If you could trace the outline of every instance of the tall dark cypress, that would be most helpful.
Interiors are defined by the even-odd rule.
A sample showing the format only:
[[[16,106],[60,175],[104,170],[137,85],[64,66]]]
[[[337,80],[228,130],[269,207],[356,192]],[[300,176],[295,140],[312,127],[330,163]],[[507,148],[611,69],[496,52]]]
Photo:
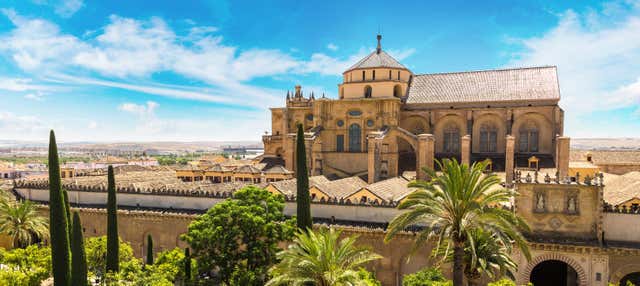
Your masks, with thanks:
[[[71,248],[72,256],[72,286],[87,286],[87,278],[88,274],[85,250],[82,229],[82,227],[78,213],[75,211],[73,215]]]
[[[117,221],[117,211],[116,192],[114,172],[113,167],[109,165],[108,170],[108,185],[107,189],[108,193],[107,204],[107,246],[106,269],[107,272],[119,272],[119,261],[118,257],[119,251],[119,241]]]
[[[312,229],[312,219],[310,209],[310,202],[309,185],[306,158],[306,153],[303,129],[301,124],[298,125],[296,144],[296,164],[295,169],[296,175],[297,195],[296,199],[297,205],[297,227],[302,230]]]
[[[71,217],[72,215],[70,211],[70,205],[69,200],[68,193],[66,189],[62,190],[63,197],[63,201],[65,209],[66,216],[69,233],[70,242],[73,238],[72,233],[72,229],[73,229]]]
[[[147,265],[151,265],[154,263],[153,250],[153,243],[152,236],[149,234],[147,237],[147,244],[146,263]]]
[[[189,286],[191,281],[191,261],[190,252],[189,248],[185,248],[184,255],[185,253],[184,263],[185,285]]]
[[[68,286],[71,278],[70,265],[70,253],[69,234],[67,220],[67,216],[65,212],[64,200],[61,187],[59,160],[54,130],[51,130],[50,135],[48,163],[49,165],[49,179],[50,195],[49,199],[50,207],[50,234],[51,246],[52,270],[55,286]]]

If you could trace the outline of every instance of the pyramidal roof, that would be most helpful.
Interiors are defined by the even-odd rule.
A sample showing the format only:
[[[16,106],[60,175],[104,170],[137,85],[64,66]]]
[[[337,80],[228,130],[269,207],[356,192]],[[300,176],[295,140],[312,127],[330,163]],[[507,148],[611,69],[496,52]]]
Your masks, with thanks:
[[[375,51],[374,51],[362,59],[345,71],[345,73],[355,69],[376,68],[392,68],[403,69],[408,70],[408,69],[387,53],[381,49],[381,45],[380,43],[381,37],[379,34],[377,37],[378,41],[378,45]]]

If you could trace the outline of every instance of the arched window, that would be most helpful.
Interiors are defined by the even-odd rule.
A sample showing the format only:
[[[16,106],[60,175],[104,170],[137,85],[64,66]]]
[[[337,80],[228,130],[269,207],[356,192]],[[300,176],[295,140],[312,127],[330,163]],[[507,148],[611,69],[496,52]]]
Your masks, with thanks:
[[[443,136],[443,153],[459,153],[460,149],[460,132],[456,125],[451,125],[444,129]]]
[[[530,121],[522,126],[519,131],[519,152],[538,152],[539,134],[538,128],[534,122]]]
[[[401,97],[402,95],[402,89],[400,85],[395,85],[393,91],[393,96],[396,97]]]
[[[392,78],[392,72],[393,71],[389,70],[389,75],[388,76],[390,81]]]
[[[400,80],[400,71],[398,71],[397,74],[397,80]]]
[[[360,152],[361,150],[361,127],[357,124],[354,123],[349,126],[349,151],[352,152]]]
[[[372,96],[372,87],[368,85],[366,87],[365,85],[364,92],[364,97],[367,98],[371,98]]]
[[[372,75],[372,80],[375,80],[376,78],[376,72],[377,71],[373,70]]]
[[[480,152],[497,152],[497,128],[494,127],[496,126],[486,125],[483,124],[480,128]]]
[[[366,76],[365,71],[362,71],[362,81],[365,81],[366,80]]]

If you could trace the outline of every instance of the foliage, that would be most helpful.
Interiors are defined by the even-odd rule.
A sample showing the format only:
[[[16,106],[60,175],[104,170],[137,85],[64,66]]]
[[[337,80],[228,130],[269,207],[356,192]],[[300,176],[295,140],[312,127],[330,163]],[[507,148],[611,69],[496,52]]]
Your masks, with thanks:
[[[113,271],[114,272],[119,272],[119,264],[118,253],[119,241],[117,219],[117,212],[116,189],[115,179],[113,167],[110,165],[108,168],[108,174],[107,178],[108,182],[107,191],[108,191],[107,204],[107,246],[106,269],[107,272]]]
[[[412,225],[424,225],[416,239],[413,250],[433,237],[437,239],[436,249],[444,247],[445,251],[438,252],[444,259],[453,248],[453,274],[454,285],[462,285],[464,270],[464,247],[467,242],[472,249],[476,244],[471,233],[478,228],[494,233],[496,238],[505,246],[514,243],[519,247],[529,260],[530,254],[521,230],[529,231],[526,222],[512,211],[496,207],[509,202],[516,193],[498,186],[500,179],[494,174],[486,175],[482,172],[486,169],[486,162],[475,163],[471,166],[460,164],[455,160],[445,159],[437,164],[443,173],[439,174],[432,170],[425,168],[431,180],[411,182],[409,186],[419,188],[412,193],[399,205],[398,209],[407,210],[393,219],[389,226],[389,230],[385,238],[387,242],[397,233]],[[470,268],[475,270],[477,260],[472,258]]]
[[[295,170],[296,176],[296,184],[297,192],[296,196],[297,210],[297,227],[302,230],[311,229],[313,224],[310,209],[310,204],[309,183],[306,156],[306,149],[302,124],[298,125],[296,144],[296,166]]]
[[[149,265],[153,264],[154,260],[153,253],[153,243],[152,236],[149,234],[148,233],[147,240],[147,247],[146,260],[146,264]]]
[[[49,277],[51,270],[51,263],[50,248],[46,247],[39,247],[36,245],[32,245],[23,249],[19,248],[8,251],[0,248],[0,264],[7,265],[0,270],[0,285],[40,285],[41,281]]]
[[[375,275],[371,272],[362,267],[360,267],[357,273],[359,279],[363,282],[365,286],[382,286],[381,282],[380,281],[376,279]]]
[[[72,275],[72,285],[77,286],[86,286],[87,282],[88,274],[86,257],[81,223],[80,218],[78,212],[74,212],[73,216],[72,233],[71,247],[72,259],[72,269],[71,267]]]
[[[439,269],[434,267],[425,268],[415,273],[406,275],[403,278],[402,286],[451,286],[452,282],[447,280]]]
[[[52,260],[52,269],[55,286],[65,286],[69,285],[71,276],[70,267],[70,241],[67,219],[61,185],[59,161],[54,131],[52,129],[50,133],[49,152],[49,177],[50,195],[49,199],[50,207],[50,215],[49,219],[50,223],[50,233]]]
[[[232,279],[234,271],[253,272],[259,281],[254,285],[262,285],[267,273],[267,269],[274,263],[279,242],[288,240],[292,237],[294,229],[294,223],[291,219],[286,221],[283,212],[285,199],[281,196],[275,196],[263,189],[253,186],[248,186],[236,192],[232,198],[215,205],[204,214],[200,216],[189,225],[188,232],[183,237],[190,245],[194,255],[197,259],[199,270],[207,273],[213,270],[216,274],[216,279],[227,285],[236,285]]]
[[[185,253],[179,248],[175,248],[172,250],[164,251],[159,253],[157,259],[153,265],[154,269],[160,273],[164,274],[166,279],[170,281],[183,281],[186,276],[185,268],[186,262],[186,258]],[[189,267],[192,269],[197,269],[196,260],[189,257]],[[190,272],[189,275],[193,275]],[[189,277],[192,279],[195,277]]]
[[[273,277],[266,285],[303,285],[307,284],[318,285],[352,285],[362,283],[358,269],[368,262],[382,258],[377,254],[371,252],[368,248],[355,246],[357,236],[352,236],[340,239],[341,230],[329,229],[321,229],[317,232],[311,230],[298,232],[292,244],[285,250],[278,253],[278,257],[281,261],[269,270]]]
[[[488,283],[487,286],[517,286],[514,281],[505,278],[494,282]]]
[[[107,245],[107,236],[101,236],[99,237],[91,237],[85,240],[85,248],[88,271],[92,274],[99,277],[103,277],[105,273],[106,269]],[[127,242],[120,241],[118,257],[119,262],[123,263],[135,260],[131,246]],[[135,271],[135,269],[141,267],[134,265],[128,265],[128,268],[122,267],[121,272],[131,271]]]
[[[33,239],[37,237],[41,239],[49,237],[49,223],[45,217],[40,216],[36,205],[32,202],[27,200],[23,202],[11,201],[2,197],[0,200],[0,232],[7,235],[12,238],[12,243],[13,247],[25,247],[33,243]]]
[[[69,240],[71,244],[72,234],[72,225],[70,208],[70,204],[67,190],[63,189],[62,188],[63,200],[63,205],[64,205],[67,222],[68,229],[69,233]]]

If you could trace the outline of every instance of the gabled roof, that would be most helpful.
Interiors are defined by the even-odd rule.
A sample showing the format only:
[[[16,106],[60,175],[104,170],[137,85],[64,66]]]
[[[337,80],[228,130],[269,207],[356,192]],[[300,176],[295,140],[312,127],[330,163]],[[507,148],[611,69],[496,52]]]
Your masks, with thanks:
[[[376,68],[390,68],[403,69],[408,70],[408,69],[391,56],[381,49],[378,53],[377,49],[362,59],[345,71],[345,73],[355,69]]]
[[[438,104],[461,103],[530,101],[535,100],[542,100],[559,101],[560,95],[556,66],[546,66],[544,67],[535,67],[479,71],[414,75],[408,90],[406,104]]]
[[[281,165],[276,165],[270,168],[265,171],[266,174],[292,174],[293,172],[288,170]]]
[[[288,179],[290,180],[285,180],[269,183],[271,185],[284,195],[289,196],[296,195],[296,179]],[[311,186],[328,182],[330,181],[327,178],[321,175],[319,176],[313,176],[309,177],[309,185]]]
[[[251,165],[244,165],[239,167],[234,170],[234,173],[257,174],[261,174],[261,170]]]
[[[228,172],[232,171],[230,169],[225,167],[220,164],[215,164],[212,166],[205,170],[211,172]]]
[[[409,181],[403,177],[396,177],[374,183],[365,187],[369,191],[384,200],[390,202],[396,202],[401,200],[411,193],[416,189],[414,188],[409,188],[408,185]]]
[[[314,186],[324,193],[333,198],[346,198],[350,195],[356,192],[368,184],[359,177],[349,177],[333,181],[329,181],[321,184],[309,185]]]

